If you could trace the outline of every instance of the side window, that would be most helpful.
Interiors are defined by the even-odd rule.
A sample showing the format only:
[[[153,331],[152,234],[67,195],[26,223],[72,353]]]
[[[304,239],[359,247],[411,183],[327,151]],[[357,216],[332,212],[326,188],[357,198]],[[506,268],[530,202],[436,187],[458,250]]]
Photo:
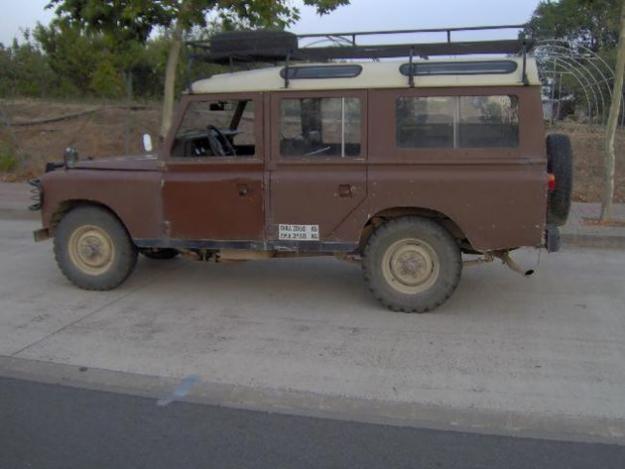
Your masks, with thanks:
[[[518,147],[519,139],[518,98],[514,96],[473,96],[473,97],[460,97],[460,112],[458,130],[458,140],[460,148],[501,147]]]
[[[477,148],[500,147],[518,147],[519,140],[518,98],[514,96],[464,96],[462,97],[399,97],[396,102],[396,141],[399,148]]]
[[[358,157],[361,152],[361,102],[360,98],[344,97],[324,98],[282,99],[280,103],[280,154],[285,157],[312,157],[327,158]]]
[[[422,98],[402,97],[397,100],[396,110],[397,128],[397,145],[403,148],[454,148],[454,129],[455,99],[448,97],[426,97]]]
[[[234,157],[249,157],[255,154],[255,124],[254,101],[247,99],[238,100],[212,101],[192,101],[187,108],[177,132],[172,150],[172,157],[217,157],[221,156]]]

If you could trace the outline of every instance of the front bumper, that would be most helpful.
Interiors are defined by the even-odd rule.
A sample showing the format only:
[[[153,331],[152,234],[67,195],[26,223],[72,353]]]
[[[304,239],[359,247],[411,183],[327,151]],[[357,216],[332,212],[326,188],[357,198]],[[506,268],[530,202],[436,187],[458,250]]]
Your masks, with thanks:
[[[32,203],[28,208],[33,211],[38,211],[42,208],[43,202],[43,192],[42,185],[40,179],[32,179],[27,182],[32,187],[30,191],[31,196],[30,197]]]
[[[47,240],[50,238],[50,233],[48,228],[43,228],[33,231],[33,235],[34,239],[35,242],[39,242]]]

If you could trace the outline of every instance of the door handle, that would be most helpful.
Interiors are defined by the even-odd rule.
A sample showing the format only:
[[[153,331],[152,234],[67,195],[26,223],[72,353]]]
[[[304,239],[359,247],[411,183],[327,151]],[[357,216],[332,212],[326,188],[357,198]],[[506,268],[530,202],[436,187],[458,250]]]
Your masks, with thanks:
[[[356,189],[354,185],[348,184],[340,184],[338,188],[338,191],[339,197],[352,197]]]
[[[243,197],[248,195],[250,191],[248,186],[245,184],[240,184],[237,186],[239,195]]]

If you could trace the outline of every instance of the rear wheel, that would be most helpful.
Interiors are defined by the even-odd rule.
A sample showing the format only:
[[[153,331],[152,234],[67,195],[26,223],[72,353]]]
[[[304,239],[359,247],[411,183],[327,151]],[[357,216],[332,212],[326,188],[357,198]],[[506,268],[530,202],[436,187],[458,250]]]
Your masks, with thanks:
[[[389,221],[377,229],[370,237],[363,256],[363,272],[370,289],[376,298],[391,310],[412,313],[423,313],[433,310],[449,298],[458,285],[462,269],[462,261],[459,247],[447,230],[433,220],[416,217],[406,217]]]
[[[102,208],[90,206],[84,206],[72,210],[62,218],[55,230],[54,247],[55,257],[61,271],[72,283],[81,288],[89,290],[110,290],[120,285],[132,272],[136,264],[137,256],[137,250],[124,228],[114,215]]]

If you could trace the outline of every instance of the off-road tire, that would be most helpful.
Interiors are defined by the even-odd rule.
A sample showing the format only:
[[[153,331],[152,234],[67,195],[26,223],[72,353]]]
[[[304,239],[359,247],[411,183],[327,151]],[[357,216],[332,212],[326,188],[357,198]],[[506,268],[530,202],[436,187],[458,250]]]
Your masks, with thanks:
[[[105,209],[93,206],[84,206],[73,209],[63,216],[55,230],[54,245],[55,259],[62,273],[73,283],[80,288],[87,290],[96,290],[101,291],[114,289],[126,280],[135,268],[137,260],[137,249],[124,227],[115,216]],[[101,268],[101,272],[87,272],[80,265],[80,261],[72,260],[82,256],[80,249],[71,247],[75,246],[74,237],[83,230],[91,230],[106,239],[111,245],[110,249],[111,253]]]
[[[158,249],[144,249],[140,250],[141,254],[146,257],[153,260],[169,260],[176,257],[181,253],[177,250],[172,248],[160,248]]]
[[[549,193],[548,200],[548,204],[547,223],[559,226],[564,225],[567,221],[571,205],[571,197],[573,182],[573,155],[571,143],[568,136],[561,134],[551,134],[547,136],[548,172],[555,176],[555,189]]]
[[[364,277],[372,293],[380,302],[393,311],[409,313],[423,313],[433,310],[445,302],[455,290],[459,282],[462,270],[462,259],[460,250],[455,240],[445,228],[431,219],[416,217],[403,217],[388,221],[376,229],[370,237],[364,250],[362,264]],[[424,285],[425,290],[412,294],[402,292],[392,285],[384,271],[387,252],[403,242],[410,244],[411,240],[416,240],[428,247],[436,258],[438,271],[430,286]]]

